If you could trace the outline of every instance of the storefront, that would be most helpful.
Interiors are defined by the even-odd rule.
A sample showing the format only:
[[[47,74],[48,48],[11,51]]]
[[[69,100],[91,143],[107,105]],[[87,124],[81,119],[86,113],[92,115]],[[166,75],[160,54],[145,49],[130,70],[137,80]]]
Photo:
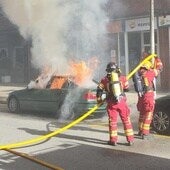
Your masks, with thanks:
[[[150,52],[150,22],[149,18],[139,18],[139,19],[116,21],[112,21],[110,22],[108,31],[110,36],[109,36],[112,41],[110,40],[111,47],[110,50],[111,55],[111,59],[116,61],[124,72],[127,74],[133,69],[135,68],[140,61],[143,52]],[[157,40],[157,21],[155,18],[155,45],[156,53],[159,53],[158,45]]]
[[[150,53],[150,44],[151,46],[150,39],[150,19],[148,18],[137,18],[139,19],[126,20],[125,23],[125,35],[127,36],[126,48],[128,56],[128,62],[127,64],[129,68],[129,70],[131,70],[141,61],[143,53],[146,52],[146,53]],[[154,25],[155,31],[155,49],[156,53],[159,53],[159,50],[157,40],[157,20],[155,17],[155,27]]]
[[[117,21],[112,21],[110,22],[108,32],[109,30],[110,39],[112,39],[112,41],[110,40],[111,47],[110,50],[111,59],[116,61],[126,75],[138,65],[142,58],[143,52],[150,53],[150,48],[151,44],[150,39],[151,39],[150,34],[150,19],[149,17],[147,18],[140,18],[132,19]],[[170,27],[170,16],[166,16],[161,17],[155,17],[154,25],[155,31],[155,52],[162,60],[164,67],[163,71],[161,72],[161,76],[157,79],[157,83],[158,87],[162,90],[169,90],[170,88],[170,79],[169,81],[170,73],[170,66],[169,68],[170,62]]]
[[[170,15],[165,15],[167,16],[162,16],[158,17],[159,35],[159,53],[162,60],[164,66],[163,70],[161,74],[161,87],[164,91],[168,91],[169,93],[170,87]]]

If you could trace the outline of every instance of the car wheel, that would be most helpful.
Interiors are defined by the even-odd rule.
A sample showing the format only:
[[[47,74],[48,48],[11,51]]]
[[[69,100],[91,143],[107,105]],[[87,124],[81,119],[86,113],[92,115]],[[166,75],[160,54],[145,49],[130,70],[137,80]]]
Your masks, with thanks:
[[[8,108],[10,112],[15,113],[19,112],[20,108],[19,110],[19,102],[16,97],[11,97],[8,101]]]
[[[170,133],[170,115],[168,115],[166,111],[162,110],[163,111],[159,110],[156,110],[154,114],[152,124],[154,132],[155,131],[159,134],[166,134]]]

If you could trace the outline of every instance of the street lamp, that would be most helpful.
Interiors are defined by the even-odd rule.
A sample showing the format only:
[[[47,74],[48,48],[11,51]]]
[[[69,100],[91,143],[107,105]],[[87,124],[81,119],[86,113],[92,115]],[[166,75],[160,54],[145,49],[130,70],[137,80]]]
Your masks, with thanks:
[[[150,0],[150,33],[151,47],[151,54],[154,54],[155,52],[155,43],[154,28],[154,0]]]
[[[150,0],[150,34],[151,38],[150,36],[151,46],[151,54],[155,54],[155,41],[154,26],[154,0]],[[155,97],[156,99],[156,80],[154,77],[154,82],[155,92],[154,90]],[[152,63],[154,63],[154,58],[152,58]]]

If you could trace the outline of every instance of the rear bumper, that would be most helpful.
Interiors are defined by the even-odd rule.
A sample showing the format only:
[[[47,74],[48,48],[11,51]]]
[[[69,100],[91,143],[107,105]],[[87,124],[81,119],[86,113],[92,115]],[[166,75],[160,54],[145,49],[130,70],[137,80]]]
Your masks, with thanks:
[[[75,110],[76,114],[81,115],[85,114],[86,113],[92,109],[96,106],[96,103],[85,103],[87,104],[83,103],[77,103],[77,105],[75,106],[79,106],[74,108],[76,109]],[[102,116],[106,114],[106,105],[104,104],[102,105],[101,105],[98,109],[93,112],[96,113],[97,113],[97,114]]]

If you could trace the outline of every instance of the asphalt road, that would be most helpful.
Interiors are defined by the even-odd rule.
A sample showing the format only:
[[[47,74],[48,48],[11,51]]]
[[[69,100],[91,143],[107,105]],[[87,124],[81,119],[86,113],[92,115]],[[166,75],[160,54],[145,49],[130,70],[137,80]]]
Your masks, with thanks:
[[[135,137],[135,144],[132,146],[127,146],[121,122],[118,123],[119,131],[119,142],[117,147],[107,145],[108,135],[108,131],[107,116],[102,119],[87,119],[73,127],[49,139],[27,146],[16,149],[14,151],[25,153],[44,162],[56,167],[60,167],[66,170],[109,170],[118,169],[122,170],[126,169],[133,170],[139,169],[143,170],[148,169],[158,169],[168,170],[170,166],[170,137],[154,135],[148,140],[143,140],[136,136]],[[65,127],[70,122],[60,122],[52,118],[49,118],[36,115],[34,117],[30,112],[30,115],[26,114],[19,115],[8,113],[4,104],[4,110],[0,112],[1,128],[1,145],[15,143],[36,138],[43,135],[48,134],[57,129]],[[42,170],[51,169],[34,162],[8,152],[1,150],[0,153],[0,169],[3,170]],[[135,133],[137,134],[136,125],[135,115],[133,121]]]
[[[32,157],[42,161],[46,165],[56,166],[56,169],[60,168],[67,170],[109,170],[118,169],[123,170],[125,169],[134,170],[138,169],[143,170],[147,169],[152,170],[165,170],[170,168],[170,137],[166,136],[160,136],[155,134],[148,140],[143,140],[136,136],[135,137],[135,144],[132,146],[127,146],[126,140],[124,134],[122,124],[120,120],[118,121],[119,137],[119,142],[117,147],[107,145],[108,135],[108,124],[107,115],[101,119],[87,119],[63,132],[45,140],[40,141],[31,145],[12,149],[15,151],[27,154]],[[9,144],[31,140],[50,133],[64,127],[70,123],[66,121],[62,122],[46,116],[37,114],[35,115],[31,113],[18,115],[9,113],[7,110],[7,106],[1,102],[0,107],[1,132],[0,147]],[[2,149],[0,152],[0,170],[41,170],[52,169],[11,153]],[[131,118],[136,135],[137,132],[137,122],[138,114],[136,110],[136,102],[137,98],[136,94],[132,92],[133,93],[127,93],[128,103],[131,110]],[[7,94],[11,91],[22,88],[20,87],[9,88],[9,87],[4,88],[0,87],[0,97],[6,100]],[[163,94],[158,94],[158,96],[165,95]]]

